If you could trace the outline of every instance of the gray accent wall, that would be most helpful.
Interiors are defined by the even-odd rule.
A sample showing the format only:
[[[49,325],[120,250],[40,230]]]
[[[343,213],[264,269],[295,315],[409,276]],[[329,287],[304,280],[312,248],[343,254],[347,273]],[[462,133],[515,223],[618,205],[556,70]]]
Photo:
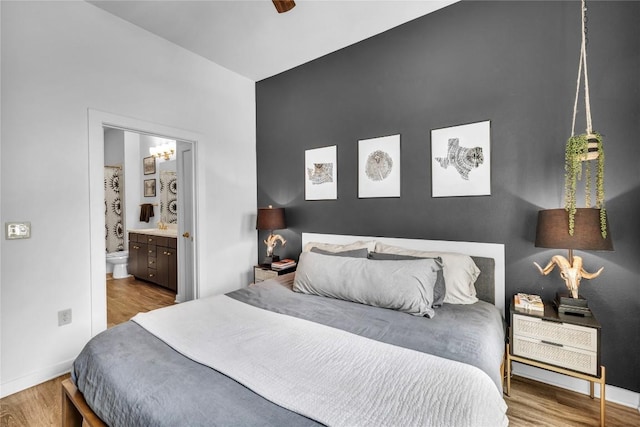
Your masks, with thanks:
[[[279,231],[289,242],[275,252],[296,259],[300,250],[301,232],[311,232],[505,243],[506,250],[506,299],[518,292],[538,293],[548,300],[565,287],[557,271],[542,277],[532,262],[544,264],[558,251],[533,247],[537,210],[563,207],[564,145],[570,132],[578,64],[580,37],[579,2],[463,1],[281,74],[257,83],[257,205],[285,207],[288,229]],[[607,205],[615,252],[579,252],[589,272],[605,266],[600,278],[584,280],[580,289],[602,325],[602,363],[607,367],[607,383],[640,393],[640,264],[640,169],[640,2],[589,2],[588,62],[594,128],[605,136]],[[430,130],[485,120],[491,120],[491,196],[431,198]],[[401,198],[358,199],[357,140],[392,134],[401,134]],[[304,201],[304,150],[337,145],[338,200]],[[265,233],[260,232],[257,259],[263,258]],[[578,130],[584,130],[584,108],[579,109]]]

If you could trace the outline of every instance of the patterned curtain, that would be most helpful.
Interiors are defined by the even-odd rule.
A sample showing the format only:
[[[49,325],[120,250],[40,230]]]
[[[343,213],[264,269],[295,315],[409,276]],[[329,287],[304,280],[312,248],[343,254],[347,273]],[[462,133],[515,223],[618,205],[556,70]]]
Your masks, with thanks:
[[[172,224],[177,224],[177,181],[176,172],[170,171],[160,171],[160,194],[161,198],[160,205],[161,220],[165,223]]]
[[[105,228],[106,250],[107,253],[115,252],[120,250],[124,250],[124,230],[122,214],[122,204],[120,192],[120,168],[107,166],[104,170],[105,206]]]

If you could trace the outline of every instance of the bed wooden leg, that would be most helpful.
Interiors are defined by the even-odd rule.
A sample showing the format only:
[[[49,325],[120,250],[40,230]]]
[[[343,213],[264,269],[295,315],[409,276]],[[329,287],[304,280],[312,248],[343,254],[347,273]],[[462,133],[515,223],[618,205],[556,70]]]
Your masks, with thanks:
[[[69,379],[63,381],[62,386],[62,427],[81,427],[83,420],[82,416],[71,400],[71,395],[77,390],[75,386]]]
[[[62,382],[62,427],[83,427],[83,422],[90,427],[107,427],[100,419],[91,409],[86,402],[81,392],[76,387],[70,379],[67,379]]]

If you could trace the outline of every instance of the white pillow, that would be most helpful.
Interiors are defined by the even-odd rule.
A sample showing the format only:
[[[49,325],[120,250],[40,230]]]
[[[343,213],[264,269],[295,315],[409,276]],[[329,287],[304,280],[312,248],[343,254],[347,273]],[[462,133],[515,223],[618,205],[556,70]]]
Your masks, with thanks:
[[[303,252],[300,256],[293,286],[293,291],[355,302],[372,306],[397,310],[415,315],[433,317],[433,291],[440,265],[433,259],[399,260],[381,262],[363,258],[339,257],[311,252]]]
[[[375,248],[375,252],[420,257],[441,257],[443,262],[443,272],[446,291],[444,302],[452,304],[472,304],[478,301],[474,284],[480,273],[480,271],[470,256],[463,254],[448,252],[426,251],[420,251],[398,247],[377,242]]]
[[[325,251],[332,252],[340,252],[359,249],[366,248],[368,252],[372,252],[374,250],[376,243],[375,241],[359,241],[348,244],[335,244],[316,242],[310,242],[305,245],[302,252],[308,252],[314,247]]]

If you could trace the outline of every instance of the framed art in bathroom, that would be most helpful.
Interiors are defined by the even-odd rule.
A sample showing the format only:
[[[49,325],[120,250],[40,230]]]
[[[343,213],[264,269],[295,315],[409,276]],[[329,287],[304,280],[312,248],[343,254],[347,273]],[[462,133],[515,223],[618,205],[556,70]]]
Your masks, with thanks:
[[[156,179],[145,179],[144,182],[144,197],[155,197],[156,195]]]
[[[143,160],[143,167],[144,175],[148,175],[155,174],[156,172],[156,164],[155,157],[153,156],[148,156],[150,157],[145,157]]]

